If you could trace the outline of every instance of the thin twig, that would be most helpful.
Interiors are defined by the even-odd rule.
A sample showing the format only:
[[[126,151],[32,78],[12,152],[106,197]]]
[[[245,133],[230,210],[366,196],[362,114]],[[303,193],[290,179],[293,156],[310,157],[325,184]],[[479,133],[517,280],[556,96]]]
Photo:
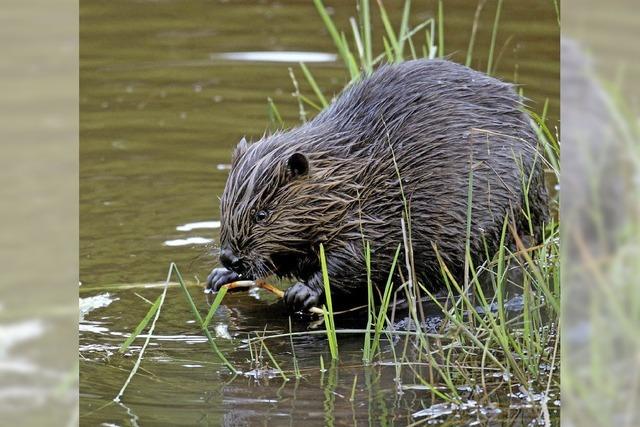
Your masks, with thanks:
[[[272,293],[281,299],[284,297],[284,292],[278,288],[261,280],[253,281],[247,280],[233,282],[223,286],[229,290],[236,290],[243,289],[260,288]],[[309,312],[313,314],[323,315],[324,311],[320,308],[316,307],[310,307]],[[355,309],[345,310],[344,312],[351,311]]]

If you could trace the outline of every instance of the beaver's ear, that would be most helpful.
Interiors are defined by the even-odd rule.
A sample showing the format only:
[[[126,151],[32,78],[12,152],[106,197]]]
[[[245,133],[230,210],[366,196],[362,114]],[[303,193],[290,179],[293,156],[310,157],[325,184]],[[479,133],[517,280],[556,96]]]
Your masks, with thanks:
[[[235,164],[246,152],[248,150],[249,144],[245,138],[244,136],[237,145],[233,153],[232,158],[232,164]]]
[[[309,171],[309,163],[307,158],[304,154],[298,153],[293,153],[289,158],[287,162],[287,168],[288,176],[292,178],[307,175]]]

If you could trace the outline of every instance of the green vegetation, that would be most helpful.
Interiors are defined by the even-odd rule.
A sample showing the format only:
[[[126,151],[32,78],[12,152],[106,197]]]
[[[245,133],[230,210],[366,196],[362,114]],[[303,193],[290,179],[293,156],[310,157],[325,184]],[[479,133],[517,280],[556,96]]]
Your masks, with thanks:
[[[389,359],[390,352],[398,381],[404,368],[411,370],[417,383],[402,385],[407,388],[422,388],[441,400],[462,404],[464,399],[461,386],[480,387],[474,397],[484,404],[492,403],[492,396],[520,393],[527,398],[538,403],[541,423],[549,424],[549,398],[552,392],[559,397],[560,289],[559,244],[559,227],[556,220],[547,225],[543,242],[534,248],[525,247],[509,218],[505,218],[500,249],[494,254],[487,253],[487,260],[481,265],[473,265],[468,244],[464,283],[458,283],[445,264],[440,265],[448,289],[445,295],[433,295],[423,285],[411,279],[415,276],[411,257],[407,257],[405,268],[409,281],[396,292],[393,299],[403,296],[407,299],[414,330],[394,331],[395,304],[390,304],[392,294],[391,273],[385,288],[381,306],[376,311],[372,299],[372,283],[368,283],[369,298],[366,329],[360,331],[364,336],[362,361],[366,364]],[[395,30],[381,0],[376,2],[384,30],[382,37],[383,52],[376,56],[372,52],[371,13],[368,0],[358,1],[358,17],[351,19],[352,42],[338,29],[321,0],[313,0],[352,81],[370,72],[381,62],[395,62],[422,57],[444,57],[444,4],[438,1],[438,21],[428,19],[412,28],[409,24],[411,1],[405,0],[399,31]],[[545,168],[559,181],[559,145],[546,124],[546,103],[541,115],[529,111],[538,133]],[[437,334],[427,333],[424,326],[427,322],[420,302],[422,294],[438,307],[442,317]],[[313,109],[315,105],[326,106],[328,97],[324,95],[312,73],[305,64],[300,64],[304,76],[317,99],[312,101],[301,95],[298,99]],[[486,73],[495,73],[496,62],[494,55],[502,5],[500,0],[496,6]],[[484,3],[480,1],[473,24],[465,63],[471,64],[479,16]],[[411,255],[410,223],[405,220],[407,238],[398,247],[393,270],[402,247]],[[336,343],[331,344],[337,332],[332,319],[326,325],[331,349]],[[413,39],[424,31],[425,42],[420,50]],[[365,245],[366,269],[370,272],[370,251],[368,241]],[[468,201],[469,209],[473,201],[472,184],[470,175]],[[523,179],[523,193],[528,194],[531,179]],[[395,337],[403,336],[403,344],[389,345]],[[515,251],[506,244],[507,240],[516,240]],[[515,298],[518,309],[509,309]],[[529,208],[525,203],[526,216]]]
[[[599,101],[606,107],[596,123],[580,122],[586,127],[593,126],[613,130],[613,134],[605,140],[598,137],[575,135],[570,141],[590,155],[584,164],[571,163],[572,177],[584,175],[588,210],[579,205],[565,211],[576,222],[567,222],[563,232],[566,237],[563,252],[564,269],[563,274],[565,317],[563,327],[571,332],[582,332],[563,353],[563,360],[566,365],[562,373],[563,391],[563,411],[573,425],[610,425],[631,424],[638,416],[639,369],[640,335],[637,331],[640,323],[640,265],[638,261],[640,254],[640,225],[638,213],[640,209],[640,193],[633,177],[640,177],[640,126],[637,109],[633,107],[633,92],[627,90],[622,82],[612,82],[608,76],[605,81],[597,80],[606,73],[598,72],[590,76],[595,89],[603,89]],[[608,167],[602,167],[602,146],[607,152]],[[580,114],[584,109],[577,108],[572,114]],[[618,192],[610,192],[611,188],[619,188]]]

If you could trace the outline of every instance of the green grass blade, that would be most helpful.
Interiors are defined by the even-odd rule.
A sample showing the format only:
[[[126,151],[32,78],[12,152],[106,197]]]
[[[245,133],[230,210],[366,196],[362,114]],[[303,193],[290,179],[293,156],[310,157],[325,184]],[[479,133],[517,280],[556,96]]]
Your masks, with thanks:
[[[371,30],[370,9],[370,4],[369,0],[360,0],[360,14],[362,31],[363,39],[363,44],[365,56],[364,66],[367,73],[371,73],[373,71],[372,48]]]
[[[329,342],[331,355],[334,360],[339,358],[336,332],[335,331],[335,327],[332,301],[325,253],[323,244],[320,244],[320,257],[326,304],[327,309],[323,311],[328,340]]]
[[[356,375],[355,374],[352,386],[352,388],[350,396],[349,401],[353,402],[355,399],[355,395],[356,391],[357,383],[358,376]]]
[[[391,47],[386,37],[383,37],[383,42],[385,53],[385,57],[386,55],[387,62],[392,63],[394,62],[394,55]]]
[[[271,126],[276,129],[284,127],[284,123],[282,118],[277,108],[271,97],[267,98],[268,104],[268,115]]]
[[[180,272],[176,266],[175,271],[181,288],[191,310],[202,331],[205,335],[213,351],[230,371],[235,374],[238,372],[222,353],[217,346],[213,337],[208,329],[204,325],[204,321],[197,308],[185,284]]]
[[[408,39],[407,35],[409,30],[409,22],[411,6],[411,0],[405,0],[405,1],[399,34],[399,38],[398,42],[399,46],[399,52],[400,60],[404,60],[404,44]]]
[[[438,3],[438,46],[439,44],[438,50],[438,54],[440,58],[444,58],[444,26],[443,5],[443,1],[439,0]]]
[[[340,32],[341,36],[342,42],[345,47],[346,56],[349,63],[349,67],[351,79],[351,81],[357,80],[360,76],[360,73],[355,57],[350,50],[346,35],[344,32]]]
[[[371,352],[372,356],[379,347],[379,341],[390,300],[393,277],[398,259],[401,251],[402,244],[398,244],[396,252],[394,256],[385,288],[378,316],[376,320],[376,324]]]
[[[145,316],[142,320],[137,326],[131,334],[123,343],[118,350],[120,353],[124,353],[128,349],[131,344],[144,329],[147,325],[158,309],[160,305],[162,298],[163,297],[159,296],[158,297],[150,308]]]
[[[355,18],[351,17],[349,21],[351,26],[352,31],[355,45],[357,50],[360,61],[361,67],[363,70],[365,67],[365,58],[364,47],[361,39],[360,32],[358,25]]]
[[[262,341],[262,346],[265,351],[273,364],[275,368],[283,379],[286,381],[290,380],[289,379],[281,368],[272,354],[266,345],[264,341]]]
[[[371,360],[371,328],[373,324],[373,312],[374,310],[373,289],[371,277],[371,257],[370,244],[367,240],[365,248],[365,260],[367,272],[367,322],[363,348],[363,361],[368,364]]]
[[[472,59],[478,25],[481,12],[487,0],[480,0],[478,3],[475,14],[468,46],[465,64],[468,68],[471,66]]]
[[[322,272],[323,280],[324,285],[326,294],[325,297],[328,310],[333,313],[332,299],[331,297],[329,281],[328,272],[324,247],[323,243],[320,246],[320,255]]]
[[[487,74],[490,75],[493,73],[493,60],[498,27],[499,23],[502,6],[503,0],[498,0],[494,22],[492,32],[490,47],[488,59],[487,70]]]
[[[222,287],[217,293],[215,298],[203,323],[202,327],[207,328],[214,315],[227,292],[227,287]]]
[[[299,366],[298,360],[296,356],[295,348],[293,340],[292,327],[291,317],[288,318],[289,326],[289,332],[290,332],[289,336],[292,354],[293,366],[294,370],[294,374],[297,379],[302,377],[302,375],[300,371]]]
[[[321,0],[313,0],[314,4],[333,40],[350,74],[352,80],[355,80],[359,75],[359,71],[344,39],[340,35],[335,25],[324,6]]]
[[[560,154],[560,148],[558,143],[540,116],[533,111],[527,110],[527,112],[532,118],[532,123],[538,135],[538,138],[545,151],[547,160],[553,170],[554,174],[558,177],[560,176],[560,166],[559,162]]]
[[[398,39],[394,31],[390,21],[387,13],[383,5],[381,0],[378,0],[378,4],[380,11],[381,18],[386,32],[387,38],[394,53],[393,57],[395,62],[399,62],[403,59]]]
[[[129,374],[123,385],[116,396],[112,400],[119,403],[130,382],[135,375],[142,361],[146,349],[149,343],[155,329],[156,323],[160,315],[161,308],[165,299],[172,273],[175,267],[175,263],[171,263],[162,293],[160,296],[160,301],[148,331],[147,335],[132,369]]]
[[[469,281],[469,262],[467,261],[470,257],[470,247],[472,219],[473,195],[473,165],[471,161],[470,163],[468,184],[467,205],[467,219],[465,241],[465,256],[464,271],[465,289],[467,288]]]
[[[301,95],[298,83],[292,68],[290,66],[288,69],[291,80],[294,87],[294,91],[292,95],[295,97],[298,103],[299,120],[303,123],[306,123],[307,119],[306,118],[306,112],[304,108],[304,104],[301,99]]]
[[[317,83],[315,79],[307,67],[304,63],[300,62],[300,66],[307,81],[311,87],[316,96],[320,102],[323,109],[329,105],[327,100],[324,96]]]
[[[313,108],[318,111],[322,111],[323,107],[310,100],[310,99],[305,96],[301,94],[299,95],[299,99],[309,106]]]

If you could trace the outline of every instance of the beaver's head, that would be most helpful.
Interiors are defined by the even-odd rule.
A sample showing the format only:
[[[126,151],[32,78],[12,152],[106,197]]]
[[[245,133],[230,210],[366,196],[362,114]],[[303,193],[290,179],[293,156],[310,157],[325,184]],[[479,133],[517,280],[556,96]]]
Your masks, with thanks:
[[[285,144],[278,144],[271,137],[249,145],[244,138],[236,147],[233,157],[231,170],[221,200],[221,224],[220,259],[223,266],[248,278],[259,278],[274,274],[281,276],[295,275],[297,257],[308,253],[314,225],[308,214],[313,209],[312,190],[309,161],[306,155]]]

